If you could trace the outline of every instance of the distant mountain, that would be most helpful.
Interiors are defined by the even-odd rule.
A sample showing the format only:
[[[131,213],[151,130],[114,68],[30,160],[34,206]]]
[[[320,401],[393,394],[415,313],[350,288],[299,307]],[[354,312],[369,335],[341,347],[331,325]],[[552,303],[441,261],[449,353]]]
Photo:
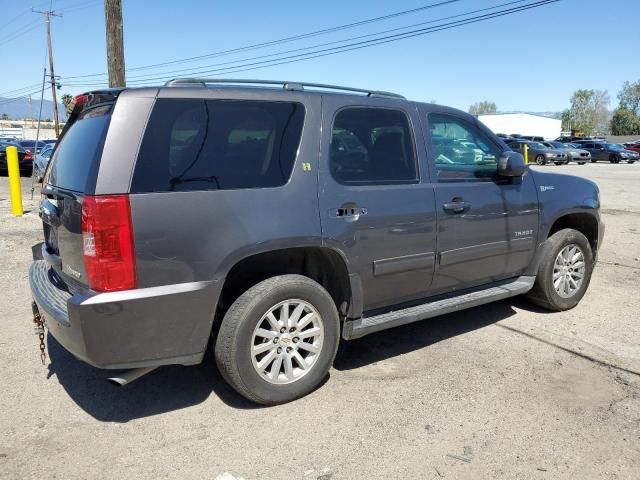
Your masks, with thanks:
[[[39,113],[40,103],[39,98],[32,97],[30,106],[28,99],[23,97],[17,98],[6,98],[0,97],[0,119],[5,113],[12,120],[20,120],[26,118],[37,118]],[[44,98],[42,106],[42,119],[53,119],[53,102]],[[64,108],[62,104],[58,102],[58,108],[59,120],[62,122],[66,120],[67,116]]]

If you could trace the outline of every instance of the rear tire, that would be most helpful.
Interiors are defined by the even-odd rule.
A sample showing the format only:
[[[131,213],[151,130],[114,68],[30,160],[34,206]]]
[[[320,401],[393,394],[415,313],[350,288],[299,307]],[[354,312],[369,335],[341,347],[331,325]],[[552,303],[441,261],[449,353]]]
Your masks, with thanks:
[[[584,165],[587,163],[585,162],[578,162],[579,165]]]
[[[554,162],[556,166],[560,166],[566,163],[567,162]]]
[[[610,163],[619,163],[620,161],[620,160],[615,154],[611,154],[609,158]]]
[[[628,164],[632,164],[635,163],[635,160],[628,160],[627,162]]]
[[[215,344],[215,356],[218,367],[226,381],[240,394],[251,401],[266,405],[273,405],[292,401],[309,393],[317,387],[325,377],[335,358],[340,336],[339,316],[334,301],[323,287],[309,278],[299,275],[284,275],[271,278],[259,283],[248,290],[237,299],[225,314]]]
[[[552,311],[563,311],[575,307],[583,297],[588,287],[593,269],[593,254],[587,238],[579,231],[572,229],[564,229],[555,233],[547,239],[544,248],[543,258],[539,266],[534,286],[527,296],[532,303]]]

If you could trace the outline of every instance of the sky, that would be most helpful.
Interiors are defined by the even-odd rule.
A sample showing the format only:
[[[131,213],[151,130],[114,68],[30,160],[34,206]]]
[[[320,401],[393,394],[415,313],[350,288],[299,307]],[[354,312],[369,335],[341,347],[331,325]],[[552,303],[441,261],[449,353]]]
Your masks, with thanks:
[[[473,103],[484,100],[495,102],[499,111],[560,111],[568,107],[571,95],[578,88],[609,90],[613,109],[623,82],[640,80],[640,14],[640,0],[565,0],[502,17],[380,45],[298,62],[221,75],[220,68],[262,61],[253,57],[279,53],[272,59],[296,54],[282,52],[432,21],[431,26],[445,22],[437,19],[503,4],[511,0],[459,0],[425,10],[351,28],[258,49],[150,69],[128,70],[127,80],[154,86],[163,83],[158,77],[194,76],[171,70],[213,70],[221,78],[251,78],[317,82],[397,92],[417,101],[433,101],[465,110]],[[324,0],[320,2],[292,1],[123,0],[125,64],[128,69],[208,54],[294,36],[442,2],[443,0],[368,1]],[[80,94],[106,79],[105,75],[81,78],[76,76],[107,72],[103,0],[52,0],[52,8],[63,15],[51,18],[55,72],[62,86],[58,93]],[[42,16],[31,12],[31,8],[48,9],[50,1],[0,0],[0,98],[36,92],[32,97],[38,98],[46,51],[45,25]],[[522,6],[536,0],[517,2]]]

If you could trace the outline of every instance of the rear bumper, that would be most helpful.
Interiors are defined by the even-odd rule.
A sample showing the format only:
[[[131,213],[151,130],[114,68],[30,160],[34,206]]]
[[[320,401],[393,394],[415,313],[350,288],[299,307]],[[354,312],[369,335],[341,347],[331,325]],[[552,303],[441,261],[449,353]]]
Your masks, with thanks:
[[[100,293],[90,291],[80,294],[71,294],[64,283],[46,261],[36,259],[29,270],[29,280],[33,298],[49,331],[61,345],[76,357],[96,367],[110,369],[147,367],[174,364],[190,365],[201,362],[209,339],[218,293],[217,282],[196,282],[116,292]]]

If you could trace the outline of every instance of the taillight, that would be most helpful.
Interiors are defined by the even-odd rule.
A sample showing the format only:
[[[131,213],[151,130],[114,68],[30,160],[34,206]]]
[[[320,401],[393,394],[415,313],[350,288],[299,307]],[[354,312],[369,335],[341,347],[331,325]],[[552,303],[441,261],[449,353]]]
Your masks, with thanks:
[[[32,161],[33,159],[33,157],[30,151],[26,151],[25,156],[24,154],[23,160],[28,161]]]
[[[136,287],[134,246],[129,197],[125,195],[112,195],[110,196],[85,196],[82,205],[82,237],[84,262],[90,288],[102,292],[131,289]]]

